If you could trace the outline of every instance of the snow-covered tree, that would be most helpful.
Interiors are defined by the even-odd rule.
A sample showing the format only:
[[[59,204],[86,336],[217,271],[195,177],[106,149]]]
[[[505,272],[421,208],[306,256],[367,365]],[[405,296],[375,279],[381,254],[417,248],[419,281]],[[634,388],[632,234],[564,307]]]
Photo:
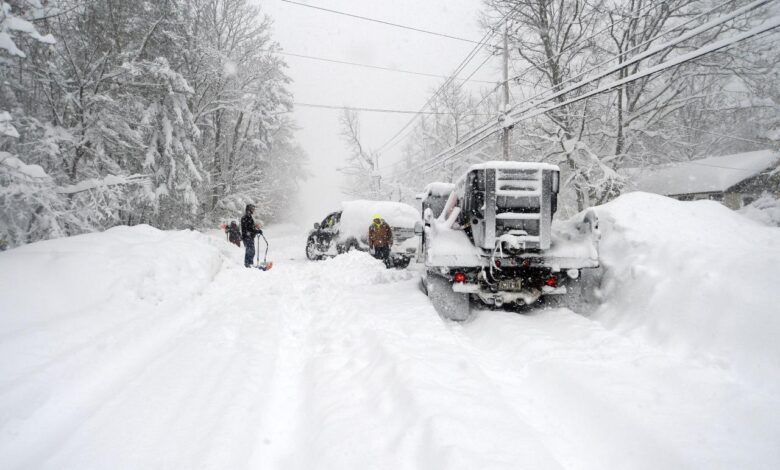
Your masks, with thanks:
[[[284,187],[294,187],[304,174],[305,157],[293,141],[292,123],[282,115],[292,107],[284,63],[272,52],[277,47],[270,38],[270,22],[249,0],[141,0],[137,2],[108,2],[101,0],[56,0],[44,1],[3,2],[0,26],[0,79],[0,149],[24,165],[40,168],[49,179],[32,180],[5,165],[4,179],[24,177],[24,186],[51,191],[45,210],[51,210],[59,229],[14,239],[14,243],[126,224],[148,223],[165,229],[212,223],[216,219],[239,216],[245,203],[257,203],[260,214],[278,213],[280,207],[292,204],[290,195],[285,193],[278,204],[273,192]],[[287,175],[288,181],[273,180],[272,175]],[[15,212],[34,213],[38,206]]]
[[[339,118],[339,122],[341,130],[340,134],[348,152],[345,165],[339,169],[348,179],[348,184],[343,190],[349,197],[378,200],[386,198],[382,187],[381,176],[379,172],[379,155],[365,146],[362,141],[359,115],[355,110],[344,109]]]

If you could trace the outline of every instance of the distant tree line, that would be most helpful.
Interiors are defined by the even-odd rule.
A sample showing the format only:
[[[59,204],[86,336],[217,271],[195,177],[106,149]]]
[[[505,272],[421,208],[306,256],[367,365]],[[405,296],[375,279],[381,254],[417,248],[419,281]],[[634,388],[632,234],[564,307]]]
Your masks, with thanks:
[[[304,171],[306,157],[293,138],[294,125],[287,116],[292,104],[284,63],[272,52],[279,47],[271,38],[270,22],[250,0],[13,0],[0,3],[0,236],[12,246],[47,238],[98,230],[120,224],[148,224],[165,229],[207,225],[238,216],[247,202],[256,204],[260,217],[270,221],[291,208]]]

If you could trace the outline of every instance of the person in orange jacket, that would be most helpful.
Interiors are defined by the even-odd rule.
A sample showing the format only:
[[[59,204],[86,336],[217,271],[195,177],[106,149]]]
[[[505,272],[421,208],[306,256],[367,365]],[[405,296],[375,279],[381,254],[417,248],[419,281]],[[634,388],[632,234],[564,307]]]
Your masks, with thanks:
[[[369,247],[372,251],[375,258],[383,260],[386,266],[390,267],[390,249],[393,243],[392,228],[383,220],[379,214],[374,214],[373,221],[368,230],[368,241]]]

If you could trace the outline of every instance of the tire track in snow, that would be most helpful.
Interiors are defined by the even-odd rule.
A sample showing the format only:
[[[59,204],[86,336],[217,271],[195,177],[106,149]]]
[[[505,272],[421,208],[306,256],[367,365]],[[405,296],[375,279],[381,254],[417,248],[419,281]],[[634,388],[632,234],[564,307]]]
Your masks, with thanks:
[[[329,305],[326,315],[314,315],[309,325],[307,343],[316,345],[305,360],[312,375],[307,432],[297,448],[305,448],[313,460],[293,462],[284,468],[427,468],[536,468],[560,468],[531,431],[496,394],[492,394],[480,381],[482,375],[459,356],[459,346],[424,298],[418,293],[415,280],[388,281],[382,277],[396,273],[377,266],[357,279],[338,282],[340,274],[322,262],[320,277],[338,280],[309,293],[310,304]],[[452,383],[442,383],[442,372]]]
[[[79,462],[109,460],[132,463],[127,468],[164,466],[168,465],[204,468],[237,468],[244,465],[251,448],[249,436],[260,418],[250,407],[262,401],[269,385],[264,379],[270,374],[268,361],[258,361],[275,354],[276,344],[268,332],[274,332],[274,324],[265,317],[243,310],[253,299],[251,295],[236,298],[235,294],[226,290],[224,285],[234,285],[236,270],[229,272],[204,295],[203,306],[206,312],[193,323],[188,331],[169,343],[168,348],[161,354],[139,375],[128,381],[122,392],[98,411],[88,424],[80,426],[75,434],[49,462],[52,468],[71,467]],[[262,344],[258,344],[252,336],[264,333]],[[126,431],[141,429],[144,435],[135,435]],[[106,440],[93,437],[97,432],[106,435]],[[232,304],[224,299],[233,299],[237,308],[231,310]],[[150,447],[156,448],[156,453],[143,453]],[[125,455],[139,455],[134,458],[120,458]],[[120,427],[115,424],[116,420],[126,423]],[[83,442],[92,442],[91,446],[84,448]]]

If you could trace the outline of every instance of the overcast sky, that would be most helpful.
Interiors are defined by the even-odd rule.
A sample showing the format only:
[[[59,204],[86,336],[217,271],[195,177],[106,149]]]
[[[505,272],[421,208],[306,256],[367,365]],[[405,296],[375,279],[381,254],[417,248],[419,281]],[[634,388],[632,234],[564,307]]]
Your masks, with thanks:
[[[261,1],[262,10],[274,19],[274,37],[286,52],[434,74],[449,75],[473,48],[474,44],[430,35],[365,21],[274,0]],[[292,89],[296,102],[345,106],[418,110],[443,79],[411,75],[323,62],[287,56],[288,74],[293,80]],[[320,220],[344,198],[340,190],[344,183],[336,168],[342,165],[347,151],[339,137],[338,110],[316,109],[297,106],[293,115],[301,128],[297,139],[309,155],[312,178],[307,182],[302,194],[303,204],[302,213],[294,219],[309,223]],[[299,0],[304,3],[479,41],[484,33],[477,22],[482,3],[478,0]],[[364,145],[372,149],[378,148],[394,134],[410,119],[411,115],[360,112]],[[494,81],[500,80],[499,59],[487,63],[473,78]],[[380,167],[385,167],[400,158],[399,144],[380,159]],[[482,51],[461,76],[466,76],[486,57]],[[468,86],[474,91],[491,85],[473,83]]]

